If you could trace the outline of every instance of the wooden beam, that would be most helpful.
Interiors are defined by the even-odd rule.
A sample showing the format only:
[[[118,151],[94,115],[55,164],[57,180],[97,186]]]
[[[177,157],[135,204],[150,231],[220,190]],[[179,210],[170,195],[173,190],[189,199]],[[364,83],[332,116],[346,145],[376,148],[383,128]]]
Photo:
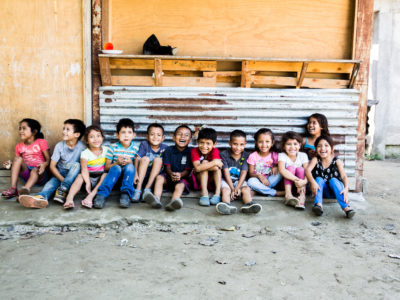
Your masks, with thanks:
[[[329,89],[336,89],[336,88],[340,89],[347,88],[349,83],[349,80],[331,79],[310,78],[304,78],[303,82],[301,86],[302,87],[312,88]]]
[[[251,79],[252,81],[251,75],[252,75],[250,70],[249,69],[249,61],[243,61],[242,64],[242,70],[241,83],[241,87],[246,88],[250,88],[251,86]]]
[[[240,71],[218,71],[214,72],[203,72],[203,76],[206,77],[210,77],[208,78],[214,77],[218,77],[216,78],[223,77],[234,77],[241,76],[242,72]]]
[[[102,47],[102,39],[101,34],[102,30],[101,17],[101,0],[92,0],[92,7],[91,5],[92,13],[92,22],[91,26],[92,40],[92,47],[91,49],[92,59],[92,120],[94,125],[100,125],[100,116],[99,93],[99,88],[101,85],[100,69],[99,60],[99,53],[101,53]]]
[[[112,42],[112,0],[102,0],[101,5],[102,5],[101,10],[101,17],[102,39],[103,43]]]
[[[110,57],[110,65],[111,69],[126,69],[147,70],[153,70],[154,68],[154,59],[130,59],[118,58]]]
[[[266,61],[249,61],[248,65],[248,69],[250,70],[257,71],[266,71],[287,72],[295,72],[299,73],[301,69],[302,65],[302,62],[288,62]]]
[[[297,81],[295,77],[290,77],[270,76],[263,76],[253,75],[252,78],[252,84],[255,85],[264,85],[285,86],[296,86]]]
[[[360,63],[356,63],[356,65],[355,63],[353,69],[350,79],[349,84],[349,88],[353,88],[354,86],[356,77],[357,77],[360,66]]]
[[[306,62],[304,62],[302,66],[302,68],[297,82],[296,87],[297,89],[301,87],[307,71],[308,63]]]
[[[155,80],[150,76],[112,76],[112,85],[119,86],[131,85],[132,86],[155,86]]]
[[[173,86],[177,87],[181,86],[198,87],[215,87],[216,85],[216,80],[214,76],[214,78],[194,77],[168,77],[164,76],[163,79],[163,86],[166,87],[173,87]]]
[[[162,86],[163,84],[162,65],[161,59],[157,58],[154,61],[154,67],[155,85],[158,86]]]
[[[307,72],[310,73],[314,72],[317,73],[351,73],[353,69],[353,63],[335,63],[315,62],[309,62]]]
[[[99,57],[100,69],[102,85],[104,86],[108,86],[112,85],[111,76],[111,72],[109,58],[105,57],[101,57],[100,59]]]
[[[167,71],[171,70],[186,71],[216,71],[217,64],[216,61],[212,61],[190,60],[177,60],[163,59],[162,62],[162,66],[163,70],[167,70]]]

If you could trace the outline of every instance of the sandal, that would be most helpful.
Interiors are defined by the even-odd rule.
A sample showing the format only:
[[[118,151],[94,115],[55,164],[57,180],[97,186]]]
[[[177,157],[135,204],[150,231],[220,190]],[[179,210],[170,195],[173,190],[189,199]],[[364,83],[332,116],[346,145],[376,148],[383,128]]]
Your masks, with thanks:
[[[201,196],[199,200],[199,205],[202,206],[210,206],[210,201],[209,196]]]
[[[142,196],[142,192],[141,190],[137,190],[137,188],[134,192],[134,194],[131,200],[132,203],[138,203],[140,202],[141,194]]]
[[[317,204],[315,204],[312,209],[312,210],[316,216],[320,216],[324,213],[323,212],[322,206],[321,206]]]
[[[221,196],[217,195],[213,195],[210,200],[210,203],[211,205],[215,205],[219,203],[220,201],[221,203]]]
[[[2,197],[9,199],[15,197],[19,196],[18,195],[18,192],[16,187],[11,187],[7,190],[2,192]]]
[[[285,200],[285,205],[290,206],[291,206],[295,207],[299,205],[299,199],[293,196],[290,197],[286,199]]]

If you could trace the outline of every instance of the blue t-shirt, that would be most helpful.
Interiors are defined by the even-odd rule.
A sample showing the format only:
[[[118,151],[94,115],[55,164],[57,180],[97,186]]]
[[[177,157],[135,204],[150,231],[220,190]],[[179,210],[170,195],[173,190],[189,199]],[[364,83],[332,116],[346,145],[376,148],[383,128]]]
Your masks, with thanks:
[[[174,172],[182,172],[186,169],[192,169],[191,156],[191,149],[190,147],[186,147],[182,152],[177,149],[175,145],[174,146],[170,146],[164,151],[163,155],[163,159],[164,165],[170,165],[171,167],[171,171]]]
[[[232,157],[232,153],[231,149],[226,149],[228,150],[224,150],[221,154],[221,158],[223,163],[223,169],[229,169],[229,173],[232,181],[236,181],[239,180],[241,171],[248,171],[248,165],[247,160],[249,156],[248,152],[244,151],[239,159],[240,160],[236,160]]]
[[[125,149],[119,141],[117,143],[113,144],[110,145],[106,155],[106,159],[110,159],[114,164],[116,162],[119,156],[124,156],[130,158],[133,162],[136,157],[139,149],[138,148],[137,144],[133,141],[131,143],[129,147]]]
[[[162,143],[161,142],[160,147],[158,151],[156,153],[151,147],[151,146],[147,140],[143,141],[142,141],[139,147],[138,156],[141,158],[145,156],[149,157],[150,161],[149,166],[150,168],[154,159],[154,158],[163,156],[162,155],[162,154],[168,146],[166,144]]]
[[[51,159],[52,160],[57,162],[57,169],[60,170],[68,171],[73,163],[78,162],[80,161],[80,157],[81,153],[86,147],[81,141],[78,141],[74,148],[70,149],[67,145],[65,141],[60,141],[62,142],[57,143],[54,149]]]

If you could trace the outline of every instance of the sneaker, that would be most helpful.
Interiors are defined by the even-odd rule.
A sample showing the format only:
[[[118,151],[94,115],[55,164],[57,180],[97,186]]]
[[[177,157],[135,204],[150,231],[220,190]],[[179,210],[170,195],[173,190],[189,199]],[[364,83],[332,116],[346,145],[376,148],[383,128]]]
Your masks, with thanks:
[[[253,202],[249,202],[251,203],[244,204],[240,209],[241,212],[246,214],[253,213],[255,214],[258,213],[262,210],[262,206],[260,204]]]
[[[99,209],[100,209],[104,208],[105,204],[105,200],[106,198],[102,195],[97,194],[94,199],[93,202],[93,207]]]
[[[146,191],[143,196],[143,200],[147,203],[153,208],[158,209],[162,207],[162,205],[159,198],[156,196],[150,191]]]
[[[177,199],[172,199],[168,202],[166,203],[165,208],[166,210],[171,211],[177,210],[182,208],[183,204],[182,200],[179,198],[175,198]]]
[[[64,188],[59,187],[56,191],[55,195],[53,199],[53,200],[62,204],[64,204],[67,196],[67,192],[69,191],[62,189]]]
[[[346,217],[350,219],[354,217],[355,213],[356,212],[352,209],[348,209],[350,210],[345,211],[346,215]]]
[[[201,196],[199,200],[199,205],[202,206],[210,206],[210,200],[208,196]]]
[[[312,210],[316,216],[321,216],[323,214],[323,210],[321,206],[316,204],[316,205],[313,206]]]
[[[1,195],[5,198],[8,199],[15,197],[19,196],[18,195],[18,193],[17,188],[13,187],[11,187],[7,190],[3,191]]]
[[[221,202],[216,205],[216,211],[221,214],[224,215],[229,215],[237,213],[237,208],[234,206],[230,204],[223,202]]]
[[[43,196],[39,195],[33,195],[35,196],[29,195],[20,195],[18,199],[19,203],[25,207],[32,208],[43,208],[47,207],[48,203],[48,202]]]
[[[134,194],[131,200],[132,203],[139,203],[140,201],[140,199],[142,195],[142,191],[137,189],[134,192]]]
[[[129,208],[130,206],[131,201],[129,195],[126,193],[121,193],[120,200],[120,207],[123,208]]]
[[[221,197],[218,195],[213,195],[210,199],[210,203],[211,205],[215,205],[221,202]]]

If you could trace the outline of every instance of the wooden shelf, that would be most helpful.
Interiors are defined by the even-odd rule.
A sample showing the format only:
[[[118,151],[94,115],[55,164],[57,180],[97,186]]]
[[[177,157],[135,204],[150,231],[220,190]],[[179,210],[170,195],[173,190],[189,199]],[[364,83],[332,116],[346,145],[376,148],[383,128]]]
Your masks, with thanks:
[[[137,55],[111,55],[99,54],[101,78],[103,86],[165,86],[204,87],[227,86],[249,88],[258,88],[262,87],[277,88],[287,87],[298,88],[352,88],[354,84],[361,62],[356,60],[324,60],[281,58],[218,57],[167,56]],[[226,70],[227,66],[232,69]]]

